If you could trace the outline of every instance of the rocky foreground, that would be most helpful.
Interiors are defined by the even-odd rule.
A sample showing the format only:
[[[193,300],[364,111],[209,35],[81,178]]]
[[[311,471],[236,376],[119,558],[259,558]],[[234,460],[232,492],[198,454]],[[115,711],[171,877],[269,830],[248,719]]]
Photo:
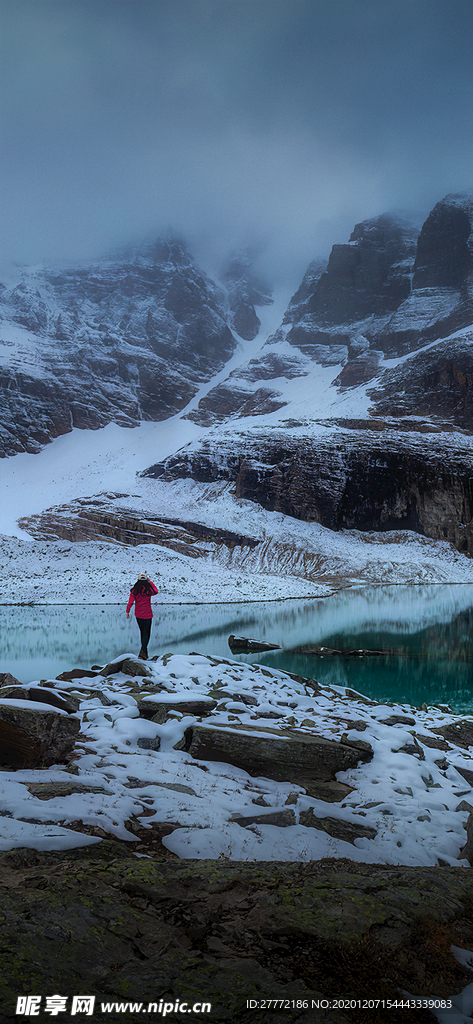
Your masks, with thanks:
[[[1,806],[0,811],[0,912],[2,919],[2,1021],[14,1018],[18,994],[96,995],[95,1020],[111,1020],[100,1004],[112,1001],[209,1000],[212,1020],[251,1022],[256,1011],[246,1000],[278,999],[260,1017],[271,1024],[287,1020],[341,1024],[345,1022],[444,1020],[429,1013],[454,995],[458,1009],[467,1005],[471,975],[473,936],[473,718],[454,715],[449,709],[380,704],[342,687],[321,687],[315,680],[224,659],[195,655],[163,655],[145,664],[126,654],[105,666],[62,673],[58,679],[23,685],[4,673],[0,693]],[[420,1008],[386,1006],[407,994],[427,1000]],[[344,998],[344,1006],[322,1006],[320,1002]],[[173,1019],[189,1019],[178,1011]]]
[[[2,1021],[13,1020],[18,993],[96,994],[94,1021],[105,1022],[115,1018],[100,1011],[100,1004],[184,1000],[206,1000],[212,1003],[212,1012],[194,1019],[248,1023],[257,1019],[273,1024],[289,1020],[307,1024],[345,1024],[364,1021],[423,1022],[436,1020],[426,1007],[447,1001],[471,982],[472,972],[453,955],[451,946],[473,948],[472,885],[469,871],[452,868],[392,868],[335,860],[286,864],[265,862],[257,864],[136,858],[120,842],[108,840],[89,849],[61,854],[20,849],[0,856],[0,911],[2,915]],[[405,999],[405,993],[425,998],[426,1008],[387,1008],[387,1001]],[[246,1001],[270,999],[273,1004],[258,1013]],[[328,1009],[320,1001],[343,999],[345,1007]],[[170,1020],[190,1019],[178,1012]],[[138,1020],[139,1016],[128,1012],[125,1019]]]

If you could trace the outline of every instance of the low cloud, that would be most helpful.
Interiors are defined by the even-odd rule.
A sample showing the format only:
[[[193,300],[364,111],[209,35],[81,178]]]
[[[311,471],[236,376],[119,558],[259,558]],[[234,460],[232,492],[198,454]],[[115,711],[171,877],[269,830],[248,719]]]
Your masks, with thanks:
[[[91,257],[126,242],[162,233],[170,226],[186,237],[197,256],[213,267],[233,246],[255,243],[274,277],[301,273],[311,257],[329,252],[332,243],[346,240],[355,222],[399,206],[424,214],[448,191],[461,191],[471,183],[471,57],[468,44],[473,18],[470,0],[393,0],[389,5],[373,0],[232,0],[80,0],[3,0],[0,8],[3,52],[0,56],[1,126],[3,158],[0,180],[1,258],[35,262]]]

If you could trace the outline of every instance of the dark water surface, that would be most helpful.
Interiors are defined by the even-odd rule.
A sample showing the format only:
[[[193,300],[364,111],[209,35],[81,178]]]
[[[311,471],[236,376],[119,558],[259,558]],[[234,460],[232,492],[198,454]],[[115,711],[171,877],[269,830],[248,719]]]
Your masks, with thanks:
[[[449,703],[454,711],[473,714],[473,585],[428,585],[422,586],[386,586],[350,588],[325,599],[244,604],[186,605],[153,605],[155,613],[149,654],[200,652],[254,662],[316,678],[322,683],[350,687],[376,699],[416,704]],[[134,618],[126,619],[124,606],[0,606],[1,659],[0,671],[9,671],[23,682],[51,678],[68,668],[102,665],[123,652],[139,652],[138,632]],[[227,637],[232,633],[280,643],[282,650],[262,655],[231,656]],[[298,648],[318,645],[332,648],[395,649],[395,654],[373,657],[322,657],[302,652]]]

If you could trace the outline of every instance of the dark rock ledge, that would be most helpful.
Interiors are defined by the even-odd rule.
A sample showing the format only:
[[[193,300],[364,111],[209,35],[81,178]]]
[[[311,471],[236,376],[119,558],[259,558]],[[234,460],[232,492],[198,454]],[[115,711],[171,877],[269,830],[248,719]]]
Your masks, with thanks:
[[[246,999],[300,1000],[302,1005],[283,1011],[270,1008],[264,1012],[264,1024],[278,1024],[286,1020],[316,1024],[350,1024],[368,1020],[423,1024],[434,1019],[426,1009],[311,1009],[311,999],[394,999],[406,990],[417,996],[447,998],[471,983],[471,972],[460,966],[450,951],[451,944],[471,950],[473,941],[473,885],[469,871],[454,868],[384,867],[330,859],[315,863],[257,863],[135,859],[119,842],[105,841],[98,846],[66,853],[42,853],[21,849],[0,855],[0,912],[2,923],[1,1021],[14,1020],[17,994],[33,993],[72,995],[85,992],[96,995],[95,1022],[108,1024],[112,1016],[101,1012],[101,1001],[203,1000],[212,1002],[211,1021],[251,1024],[255,1011],[246,1008]],[[177,1013],[172,1020],[189,1020],[188,1016]],[[35,1019],[50,1020],[43,1012]]]
[[[341,431],[334,435],[302,436],[277,430],[273,432],[221,434],[217,442],[210,437],[184,448],[163,462],[150,466],[141,476],[167,480],[190,478],[205,483],[226,479],[234,484],[236,497],[253,501],[265,509],[308,522],[315,522],[336,531],[344,529],[370,531],[410,530],[436,540],[447,541],[464,554],[473,555],[473,487],[471,471],[471,445],[468,438],[456,439],[454,446],[448,439],[437,437],[426,444],[424,435],[393,431],[376,434],[369,430],[357,432]]]

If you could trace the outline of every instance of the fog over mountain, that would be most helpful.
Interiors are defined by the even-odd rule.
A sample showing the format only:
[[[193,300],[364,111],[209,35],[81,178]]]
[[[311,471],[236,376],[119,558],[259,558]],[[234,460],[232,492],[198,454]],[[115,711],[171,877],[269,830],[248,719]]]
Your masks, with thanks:
[[[416,212],[419,226],[440,196],[468,188],[471,169],[471,39],[473,13],[470,0],[393,0],[387,5],[375,0],[149,0],[81,0],[80,4],[51,0],[1,0],[0,73],[2,160],[0,175],[1,263],[91,259],[124,243],[162,236],[168,227],[184,236],[194,256],[212,274],[233,248],[253,244],[260,251],[260,263],[274,278],[289,277],[296,288],[313,255],[328,255],[334,242],[345,242],[355,222],[388,211]]]

